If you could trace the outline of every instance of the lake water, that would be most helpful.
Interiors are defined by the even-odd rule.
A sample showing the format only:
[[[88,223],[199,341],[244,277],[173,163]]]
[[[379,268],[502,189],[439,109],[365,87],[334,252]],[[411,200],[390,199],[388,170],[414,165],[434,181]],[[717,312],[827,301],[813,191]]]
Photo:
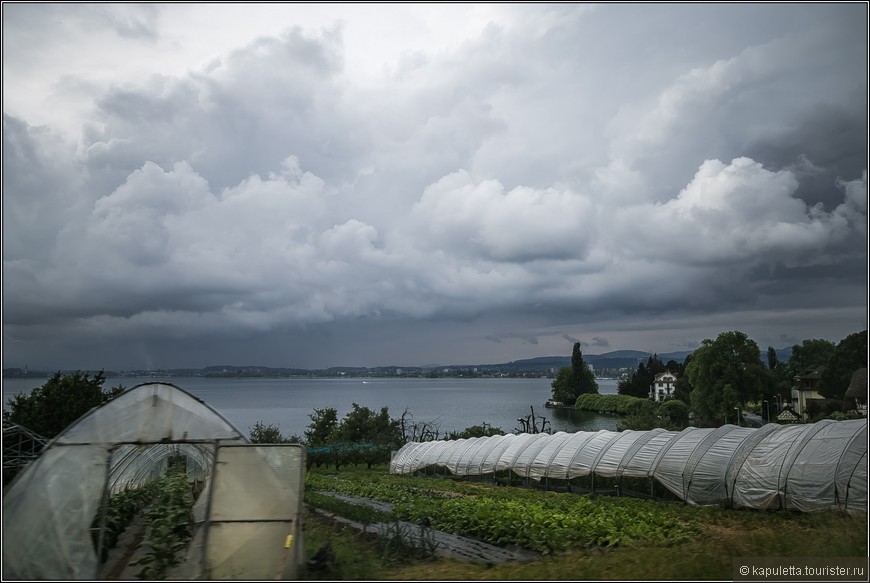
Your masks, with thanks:
[[[391,417],[398,418],[406,408],[416,421],[432,422],[443,434],[486,422],[507,432],[519,427],[518,418],[528,416],[532,405],[536,416],[544,415],[554,431],[582,431],[615,430],[617,417],[570,410],[545,409],[543,404],[551,396],[550,379],[540,378],[440,378],[436,379],[398,378],[235,378],[172,377],[164,380],[196,396],[220,413],[246,436],[257,421],[277,426],[284,435],[303,435],[315,408],[335,407],[340,419],[351,410],[353,402],[377,411],[387,405]],[[13,395],[42,385],[46,379],[2,379],[4,403]],[[141,383],[162,380],[149,378],[107,379],[105,388],[121,385],[130,388]],[[597,379],[601,394],[616,394],[617,380]]]

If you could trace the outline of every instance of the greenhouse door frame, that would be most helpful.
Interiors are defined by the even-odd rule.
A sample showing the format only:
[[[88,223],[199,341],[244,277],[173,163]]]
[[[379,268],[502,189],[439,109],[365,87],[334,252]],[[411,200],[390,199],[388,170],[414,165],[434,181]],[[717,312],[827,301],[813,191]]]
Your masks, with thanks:
[[[295,579],[304,556],[302,533],[302,497],[304,493],[305,449],[299,444],[242,444],[217,442],[214,451],[214,464],[208,486],[200,573],[206,579]],[[213,553],[221,558],[219,565],[213,558]]]

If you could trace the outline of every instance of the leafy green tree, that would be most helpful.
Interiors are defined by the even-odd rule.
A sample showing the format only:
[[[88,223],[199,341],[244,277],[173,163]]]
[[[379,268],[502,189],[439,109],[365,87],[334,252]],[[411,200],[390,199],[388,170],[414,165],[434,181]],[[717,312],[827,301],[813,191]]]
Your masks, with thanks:
[[[572,377],[572,369],[569,367],[561,367],[556,378],[551,382],[552,394],[552,398],[557,401],[567,404],[572,404],[576,399],[571,383]]]
[[[617,387],[618,394],[632,396],[640,398],[645,398],[649,396],[649,383],[644,387],[645,382],[648,376],[645,365],[642,361],[638,366],[637,370],[633,373],[631,377],[627,379],[620,380]]]
[[[91,378],[87,372],[78,371],[70,374],[56,373],[41,386],[32,390],[29,394],[19,393],[12,397],[8,404],[8,411],[4,411],[4,420],[24,427],[46,438],[52,438],[60,434],[70,425],[92,409],[101,405],[123,392],[126,388],[119,386],[109,389],[103,388],[106,378],[102,370]]]
[[[808,372],[827,365],[836,348],[835,343],[822,339],[812,339],[810,340],[805,340],[799,345],[793,345],[791,355],[788,362],[789,382],[793,380],[794,376],[804,374]]]
[[[390,417],[388,407],[382,407],[378,413],[366,407],[353,402],[352,409],[342,420],[335,433],[336,441],[345,448],[346,461],[352,463],[366,463],[369,468],[375,464],[389,461],[391,449],[401,447],[403,439],[400,421]],[[352,443],[354,447],[347,447]]]
[[[317,447],[329,443],[333,438],[338,427],[337,410],[334,408],[325,408],[321,409],[315,408],[313,413],[309,415],[311,422],[304,434],[306,443],[310,446]]]
[[[661,403],[656,411],[656,414],[660,422],[659,427],[670,429],[681,430],[688,426],[689,420],[689,409],[686,403],[677,399],[670,399]]]
[[[692,360],[693,354],[688,354],[676,372],[677,378],[674,387],[673,398],[688,404],[691,400],[691,393],[693,389],[686,373],[686,368]]]
[[[283,435],[278,427],[272,424],[266,426],[261,421],[257,421],[254,427],[250,429],[249,438],[251,443],[270,444],[297,443],[304,443],[300,436],[294,435],[287,437]]]
[[[764,397],[772,403],[777,402],[777,396],[781,397],[784,402],[788,402],[791,397],[791,389],[794,384],[794,378],[796,373],[792,371],[791,361],[780,361],[773,347],[768,347],[767,359],[770,376],[768,389]]]
[[[573,404],[579,395],[590,393],[598,393],[599,389],[593,373],[583,358],[579,341],[573,346],[571,367],[565,367],[561,368],[557,377],[551,384],[553,399],[568,404]]]
[[[467,428],[460,432],[450,432],[447,438],[451,440],[460,439],[487,437],[499,435],[504,435],[505,433],[501,428],[492,426],[485,422],[481,425],[474,425]]]
[[[618,394],[628,395],[640,398],[648,398],[650,390],[656,375],[671,369],[665,366],[655,354],[648,358],[646,364],[640,362],[637,369],[630,379],[622,381],[618,384]],[[677,367],[676,362],[672,361],[668,364]]]
[[[377,413],[367,407],[352,403],[352,409],[340,423],[337,433],[338,441],[348,443],[371,443],[395,445],[401,445],[402,441],[401,429],[398,421],[390,418],[388,408],[385,406]]]
[[[779,363],[776,351],[772,346],[768,346],[767,353],[768,368],[772,371],[776,369],[776,368]]]
[[[693,388],[691,394],[691,407],[701,419],[712,422],[723,422],[735,415],[733,408],[763,397],[770,386],[768,369],[761,362],[760,351],[756,343],[740,331],[732,331],[720,334],[715,340],[705,339],[701,347],[694,352],[685,372]]]
[[[858,369],[867,367],[867,356],[868,350],[866,330],[849,335],[838,344],[832,354],[822,374],[819,391],[821,395],[829,399],[843,399],[848,388],[853,374]]]

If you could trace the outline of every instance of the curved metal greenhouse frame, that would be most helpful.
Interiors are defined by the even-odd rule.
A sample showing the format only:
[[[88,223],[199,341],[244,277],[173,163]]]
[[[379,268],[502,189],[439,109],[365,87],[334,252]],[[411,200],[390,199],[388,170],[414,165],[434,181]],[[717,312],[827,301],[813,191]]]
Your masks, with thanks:
[[[802,511],[838,510],[854,513],[867,513],[867,419],[843,421],[824,420],[813,424],[784,426],[769,424],[757,429],[727,425],[717,428],[690,428],[677,432],[662,430],[613,432],[609,431],[545,434],[524,434],[406,444],[393,457],[390,467],[391,474],[410,474],[430,468],[443,468],[457,476],[518,477],[517,481],[560,481],[569,485],[576,479],[588,479],[594,487],[596,478],[620,488],[624,479],[648,479],[662,486],[675,496],[691,504],[765,509],[794,509]]]

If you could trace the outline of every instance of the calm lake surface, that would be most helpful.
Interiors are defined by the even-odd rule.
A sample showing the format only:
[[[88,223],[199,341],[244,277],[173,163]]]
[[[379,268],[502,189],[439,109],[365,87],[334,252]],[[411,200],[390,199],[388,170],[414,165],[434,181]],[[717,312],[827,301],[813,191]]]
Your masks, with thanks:
[[[387,405],[391,417],[398,418],[406,408],[415,421],[432,422],[442,432],[457,431],[486,422],[509,433],[520,426],[517,419],[529,415],[532,405],[536,416],[543,415],[550,423],[553,431],[581,431],[616,430],[617,417],[579,411],[546,409],[543,403],[551,396],[550,379],[542,378],[520,379],[468,378],[411,379],[399,378],[307,378],[303,379],[174,377],[167,379],[141,378],[107,379],[105,388],[121,385],[128,388],[147,382],[168,382],[198,397],[221,414],[246,436],[257,421],[278,426],[284,435],[303,435],[315,408],[335,407],[340,419],[351,410],[353,402],[377,411]],[[13,395],[41,386],[46,379],[2,379],[4,403]],[[597,379],[601,394],[617,394],[617,380]]]

